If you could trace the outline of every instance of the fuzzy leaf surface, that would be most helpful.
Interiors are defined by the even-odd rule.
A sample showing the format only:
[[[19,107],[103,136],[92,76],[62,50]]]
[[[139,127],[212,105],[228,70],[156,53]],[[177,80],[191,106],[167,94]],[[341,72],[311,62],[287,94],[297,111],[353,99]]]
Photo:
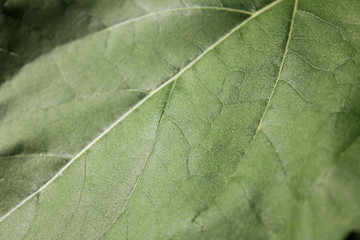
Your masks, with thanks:
[[[256,8],[244,7],[252,1],[222,1],[222,5],[192,5],[183,0],[183,8],[168,8],[160,1],[150,1],[162,9],[140,17],[135,14],[124,21],[56,48],[30,62],[0,87],[1,118],[0,127],[1,178],[0,186],[1,202],[0,239],[318,239],[342,239],[360,226],[360,48],[360,2],[356,0],[279,0],[272,2],[256,1]]]

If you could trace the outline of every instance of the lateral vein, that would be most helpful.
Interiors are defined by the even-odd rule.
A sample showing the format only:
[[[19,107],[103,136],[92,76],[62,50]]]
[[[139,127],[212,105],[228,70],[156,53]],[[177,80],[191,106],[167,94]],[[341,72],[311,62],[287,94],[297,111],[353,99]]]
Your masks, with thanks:
[[[247,151],[253,143],[258,133],[261,128],[261,126],[267,112],[269,106],[273,97],[274,93],[278,83],[279,82],[283,67],[285,58],[288,51],[289,46],[292,33],[295,16],[297,10],[298,0],[295,0],[293,13],[292,15],[289,32],[287,41],[283,55],[276,81],[275,82],[274,86],[270,95],[264,111],[257,128],[249,145],[246,147],[244,155],[245,155]],[[235,175],[239,167],[239,163],[231,175],[226,181],[223,185],[222,188],[227,185],[230,181]],[[196,217],[200,216],[200,214],[208,209],[210,204],[214,202],[216,200],[217,196],[216,194],[215,196],[203,210],[199,213],[198,212]]]
[[[205,56],[209,52],[246,24],[252,19],[267,10],[284,0],[277,0],[272,3],[261,9],[253,14],[248,18],[236,26],[222,37],[210,46],[190,63],[182,69],[175,75],[167,81],[160,85],[159,87],[152,91],[145,97],[135,105],[131,108],[123,115],[112,124],[99,135],[85,147],[76,155],[58,172],[46,183],[40,188],[22,201],[12,209],[6,214],[0,218],[0,222],[1,222],[14,212],[14,211],[20,207],[37,194],[43,190],[56,179],[63,174],[64,171],[77,159],[81,156],[89,149],[98,141],[109,132],[117,125],[121,122],[128,116],[137,109],[145,102],[154,95],[169,84],[173,82]],[[120,24],[124,24],[124,22]],[[131,20],[134,21],[134,19]]]

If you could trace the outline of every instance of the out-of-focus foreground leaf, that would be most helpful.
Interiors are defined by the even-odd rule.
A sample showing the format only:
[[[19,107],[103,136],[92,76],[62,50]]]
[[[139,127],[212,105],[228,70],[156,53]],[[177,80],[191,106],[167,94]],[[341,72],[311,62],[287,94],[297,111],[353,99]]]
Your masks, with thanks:
[[[1,206],[0,239],[284,239],[341,239],[360,226],[360,13],[360,2],[356,0],[278,0],[268,5],[268,1],[241,1],[203,2],[201,7],[193,1],[144,1],[124,2],[123,11],[133,3],[146,10],[144,16],[134,10],[119,17],[111,7],[105,8],[109,22],[104,30],[89,29],[79,34],[84,37],[74,41],[70,37],[51,41],[31,52],[26,45],[25,35],[19,43],[25,56],[19,63],[9,61],[15,69],[25,64],[15,76],[11,69],[2,75],[6,81],[0,86],[0,182]],[[46,31],[62,32],[67,28],[60,26]],[[14,48],[1,52],[13,58]],[[94,16],[101,16],[97,7],[94,0]],[[80,26],[69,26],[75,33]],[[51,49],[70,40],[66,45]]]

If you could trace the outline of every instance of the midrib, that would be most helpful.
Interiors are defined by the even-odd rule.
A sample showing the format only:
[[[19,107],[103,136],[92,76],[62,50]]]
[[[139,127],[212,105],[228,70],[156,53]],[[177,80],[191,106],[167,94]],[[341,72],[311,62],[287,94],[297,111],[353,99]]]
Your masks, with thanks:
[[[22,201],[12,209],[6,214],[0,218],[0,223],[20,207],[44,189],[55,180],[62,175],[65,170],[77,159],[81,156],[97,142],[115,127],[125,119],[133,112],[137,109],[150,98],[160,91],[169,84],[173,82],[194,65],[199,61],[208,53],[247,23],[254,18],[264,12],[270,9],[274,6],[283,1],[284,0],[277,0],[256,12],[254,12],[251,16],[241,23],[236,26],[213,44],[207,48],[204,52],[197,57],[190,63],[182,69],[175,75],[171,78],[162,84],[157,88],[149,93],[149,94],[130,109],[106,129],[92,141],[86,146],[77,154],[61,169],[46,183],[40,188]],[[153,16],[157,14],[167,13],[171,11],[167,10],[144,15],[139,17],[122,22],[109,28],[104,29],[100,31],[105,31],[132,22],[137,21],[146,17]],[[225,10],[229,11],[229,8],[213,7],[193,7],[191,8],[181,8],[181,10],[196,9],[212,9]],[[236,11],[241,13],[245,13],[246,11],[230,9],[233,11]],[[173,11],[180,10],[179,8],[177,9],[172,9]],[[273,93],[275,88],[277,86],[274,86]],[[268,104],[269,104],[271,99],[270,98]],[[264,118],[265,111],[263,116]],[[278,82],[278,78],[276,82]]]
[[[269,99],[267,103],[262,116],[260,120],[257,128],[249,145],[245,148],[244,153],[244,157],[247,153],[247,151],[251,146],[253,144],[256,137],[258,133],[261,128],[262,123],[265,117],[274,95],[274,93],[280,79],[285,60],[287,53],[289,50],[289,46],[293,30],[293,26],[295,18],[296,12],[297,12],[298,0],[294,0],[294,5],[289,31],[288,37],[284,51],[276,80],[269,96]],[[192,220],[192,222],[205,211],[209,209],[209,207],[212,203],[216,201],[216,200],[219,195],[220,190],[209,202],[203,209],[203,210],[197,213]],[[230,176],[220,188],[221,189],[222,189],[227,186],[227,185],[230,181],[230,180],[234,178],[240,166],[240,161]],[[272,234],[271,229],[267,229],[269,233],[271,236]],[[283,1],[281,0],[280,1],[276,1],[276,3]],[[264,222],[264,226],[267,228],[267,227]]]

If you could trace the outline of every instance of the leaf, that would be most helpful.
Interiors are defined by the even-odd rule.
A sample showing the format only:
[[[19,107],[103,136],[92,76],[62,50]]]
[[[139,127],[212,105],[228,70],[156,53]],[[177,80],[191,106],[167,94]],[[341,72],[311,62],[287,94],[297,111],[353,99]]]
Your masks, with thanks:
[[[199,9],[195,11],[164,11],[158,15],[138,20],[88,36],[58,48],[28,64],[14,77],[0,87],[0,101],[4,112],[0,127],[0,145],[5,159],[16,158],[18,162],[9,164],[9,169],[21,170],[21,162],[71,158],[67,165],[42,187],[33,193],[27,188],[29,196],[1,219],[0,226],[1,239],[264,239],[341,239],[360,226],[360,193],[360,84],[360,34],[359,1],[351,0],[340,1],[278,0],[257,11],[244,21],[247,15],[242,11]],[[25,192],[21,185],[9,186],[5,179],[0,184],[7,183],[1,193],[14,191]],[[56,171],[58,165],[51,161],[50,170]],[[10,206],[8,200],[3,209]]]
[[[249,16],[247,12],[212,6],[202,7],[177,8],[150,13],[141,17],[122,22],[112,27],[73,42],[63,48],[55,49],[50,55],[46,55],[27,65],[12,80],[5,83],[0,90],[0,98],[2,113],[2,121],[0,127],[0,153],[2,157],[0,175],[2,180],[1,195],[5,196],[0,206],[0,211],[3,215],[44,184],[64,165],[127,111],[161,84],[174,75],[214,42],[237,24]],[[155,42],[141,36],[154,36]],[[152,65],[148,64],[151,59]]]
[[[24,0],[0,0],[0,27],[1,31],[0,46],[0,84],[7,80],[25,64],[30,62],[39,56],[50,51],[55,47],[120,23],[141,16],[156,12],[187,7],[226,7],[230,9],[241,9],[249,11],[255,11],[271,1],[272,0],[259,0],[255,1],[247,0],[238,1],[228,0],[223,1],[223,4],[217,0],[197,1],[198,0],[178,1],[179,0],[136,1],[124,0],[120,1],[106,0],[102,1],[92,0],[67,0],[57,1],[55,0],[44,2],[40,0],[32,0],[31,2]]]

